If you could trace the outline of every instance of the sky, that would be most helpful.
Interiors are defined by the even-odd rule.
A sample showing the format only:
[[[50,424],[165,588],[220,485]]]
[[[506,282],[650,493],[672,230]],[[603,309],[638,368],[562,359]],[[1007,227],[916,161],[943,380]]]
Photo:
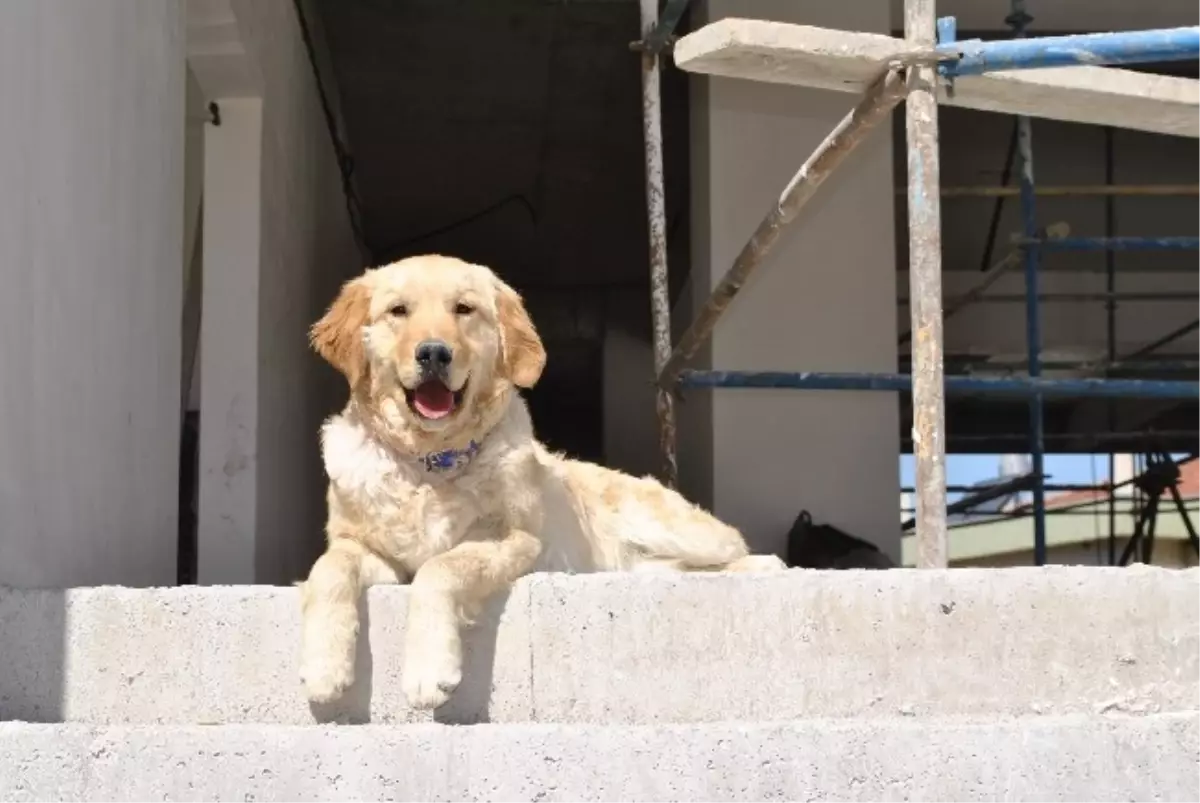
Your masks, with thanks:
[[[1093,455],[1046,455],[1044,459],[1044,469],[1049,483],[1091,484],[1108,480],[1108,459],[1106,453]],[[977,455],[951,454],[947,456],[947,484],[952,485],[968,485],[998,476],[1000,472],[1000,454]],[[913,486],[915,467],[912,455],[901,455],[900,460],[900,479],[902,488]]]

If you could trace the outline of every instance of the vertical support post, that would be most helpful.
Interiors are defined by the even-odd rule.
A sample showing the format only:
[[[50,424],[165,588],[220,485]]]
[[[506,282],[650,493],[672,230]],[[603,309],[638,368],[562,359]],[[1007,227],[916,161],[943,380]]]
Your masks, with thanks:
[[[1116,339],[1116,301],[1113,295],[1116,291],[1116,278],[1115,253],[1110,250],[1105,253],[1106,277],[1106,290],[1110,295],[1106,308],[1107,358],[1110,364],[1117,360]],[[1108,536],[1108,566],[1116,565],[1116,519],[1115,456],[1110,446],[1108,461],[1109,490],[1107,502]],[[1114,131],[1112,127],[1104,127],[1105,185],[1112,187],[1115,181]],[[1115,198],[1110,195],[1105,197],[1105,238],[1116,237]],[[1108,431],[1113,432],[1116,426],[1115,403],[1110,401],[1107,406],[1107,417]]]
[[[667,237],[661,115],[660,60],[658,51],[645,50],[641,53],[644,144],[648,220],[650,277],[655,379],[659,378],[672,353],[667,255]],[[669,488],[677,485],[676,435],[674,383],[664,386],[656,381],[656,404],[660,427],[660,447],[662,463],[662,480]],[[640,17],[643,40],[647,39],[658,25],[658,0],[640,0]]]
[[[1034,481],[1033,492],[1034,532],[1034,562],[1038,567],[1046,563],[1046,530],[1044,476],[1044,410],[1042,394],[1034,394],[1030,400],[1030,434],[1029,443]],[[1034,378],[1041,376],[1040,353],[1041,340],[1039,299],[1040,289],[1040,247],[1032,244],[1024,247],[1024,262],[1026,305],[1027,358],[1029,375]],[[1030,118],[1022,116],[1017,119],[1021,210],[1023,231],[1026,238],[1037,237],[1032,135],[1032,126]],[[1025,0],[1012,0],[1012,11],[1007,20],[1013,28],[1015,38],[1025,38],[1025,28],[1032,19],[1025,10]]]
[[[945,437],[941,265],[941,240],[937,73],[934,65],[909,67],[906,115],[908,190],[910,303],[913,365],[913,444],[916,466],[917,567],[924,568],[945,568],[948,563],[946,516]],[[936,17],[935,0],[905,0],[905,38],[914,46],[932,47],[935,43]]]

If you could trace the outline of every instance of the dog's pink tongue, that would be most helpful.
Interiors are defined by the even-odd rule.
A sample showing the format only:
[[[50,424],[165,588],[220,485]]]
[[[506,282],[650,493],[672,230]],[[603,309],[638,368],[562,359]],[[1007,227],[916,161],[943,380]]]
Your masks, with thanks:
[[[422,416],[431,419],[437,419],[447,416],[454,410],[454,395],[445,385],[437,381],[430,381],[424,383],[417,388],[414,394],[413,401],[415,407]]]

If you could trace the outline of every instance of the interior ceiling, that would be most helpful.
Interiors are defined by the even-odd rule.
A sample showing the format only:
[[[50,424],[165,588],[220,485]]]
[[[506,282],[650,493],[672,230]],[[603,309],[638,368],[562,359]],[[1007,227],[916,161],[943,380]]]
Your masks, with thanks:
[[[322,0],[319,7],[356,168],[356,183],[363,204],[365,235],[379,262],[417,253],[441,250],[490,265],[522,289],[608,285],[646,286],[647,262],[639,61],[627,45],[639,34],[636,2],[551,2],[535,0]]]

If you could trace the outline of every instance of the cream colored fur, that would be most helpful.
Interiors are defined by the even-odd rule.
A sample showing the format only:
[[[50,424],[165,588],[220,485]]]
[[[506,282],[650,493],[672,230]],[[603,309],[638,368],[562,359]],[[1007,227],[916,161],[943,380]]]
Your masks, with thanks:
[[[410,258],[369,272],[347,284],[324,318],[313,327],[313,342],[318,351],[348,377],[352,396],[343,412],[327,420],[320,437],[328,478],[328,546],[301,587],[303,607],[301,675],[309,700],[322,703],[336,699],[353,683],[359,597],[367,585],[411,582],[402,689],[415,709],[433,709],[445,703],[462,678],[461,630],[488,597],[531,571],[694,570],[763,571],[784,567],[774,556],[750,556],[741,534],[649,477],[641,479],[548,452],[535,438],[526,405],[516,389],[537,383],[546,355],[518,295],[486,268],[442,256]],[[462,393],[462,403],[448,420],[427,421],[410,408],[405,391],[417,382],[414,345],[431,337],[449,343],[454,355],[447,385]],[[422,458],[447,449],[465,449],[474,440],[479,449],[463,466],[439,472],[428,471]]]

